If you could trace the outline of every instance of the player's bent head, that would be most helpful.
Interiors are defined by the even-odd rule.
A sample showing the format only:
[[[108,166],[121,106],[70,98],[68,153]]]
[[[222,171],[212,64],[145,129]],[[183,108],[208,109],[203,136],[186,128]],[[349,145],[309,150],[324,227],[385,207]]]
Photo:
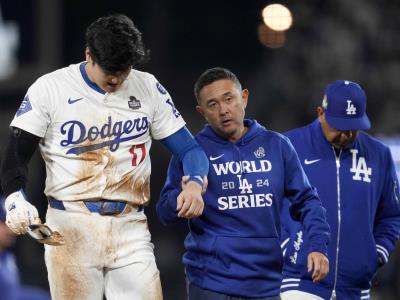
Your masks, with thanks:
[[[195,83],[194,88],[194,93],[198,103],[199,103],[199,96],[201,89],[210,84],[216,81],[225,79],[230,80],[235,83],[235,84],[240,91],[241,89],[241,84],[236,75],[228,69],[220,67],[216,67],[208,69],[202,73]]]
[[[121,14],[115,14],[100,18],[90,24],[86,31],[86,44],[89,51],[92,62],[97,64],[105,71],[109,73],[115,73],[127,70],[135,66],[148,60],[150,51],[146,49],[142,41],[142,34],[134,24],[130,18]]]

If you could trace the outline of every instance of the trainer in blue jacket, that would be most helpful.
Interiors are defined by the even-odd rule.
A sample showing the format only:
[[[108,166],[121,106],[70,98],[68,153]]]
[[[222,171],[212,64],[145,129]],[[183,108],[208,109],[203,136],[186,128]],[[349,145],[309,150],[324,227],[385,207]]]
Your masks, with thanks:
[[[301,238],[304,226],[287,216],[283,223],[284,227],[291,235],[286,241],[284,276],[281,287],[282,299],[298,300],[303,299],[337,299],[341,300],[370,299],[371,281],[379,265],[386,263],[399,238],[400,226],[400,208],[398,184],[394,165],[389,148],[379,141],[362,131],[370,128],[370,122],[366,114],[366,96],[359,84],[349,81],[338,80],[327,86],[321,107],[317,108],[319,118],[307,126],[290,131],[286,134],[294,145],[311,184],[316,187],[322,202],[327,211],[327,217],[332,234],[328,250],[330,269],[329,275],[316,285],[304,269],[307,262],[307,250],[313,242],[307,238]],[[283,211],[290,214],[288,209]]]
[[[200,217],[189,219],[189,233],[185,241],[186,250],[183,259],[185,265],[188,284],[189,300],[279,299],[283,259],[279,241],[281,228],[280,215],[285,196],[291,201],[291,216],[304,224],[306,234],[310,242],[309,253],[309,265],[304,267],[304,272],[312,272],[312,278],[317,282],[327,274],[329,264],[326,255],[329,236],[329,227],[326,222],[324,210],[315,190],[310,185],[292,145],[286,137],[266,129],[253,120],[244,120],[249,91],[242,89],[236,76],[228,70],[221,68],[213,68],[204,72],[195,84],[195,93],[198,103],[197,109],[209,124],[195,137],[209,158],[208,188],[203,196],[205,204],[204,212]],[[157,213],[164,224],[177,221],[177,198],[180,193],[183,173],[181,164],[175,156],[170,163],[167,180],[157,206]]]

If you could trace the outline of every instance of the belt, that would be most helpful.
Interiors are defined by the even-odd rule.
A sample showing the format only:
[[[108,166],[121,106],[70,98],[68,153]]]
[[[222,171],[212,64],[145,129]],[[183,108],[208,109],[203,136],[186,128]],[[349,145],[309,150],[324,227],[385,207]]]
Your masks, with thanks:
[[[133,206],[126,202],[122,201],[115,201],[103,199],[101,199],[94,201],[77,201],[83,203],[90,212],[97,213],[101,215],[118,215],[124,212],[125,208],[129,206],[139,212],[143,210],[143,205]],[[48,198],[49,206],[56,209],[63,210],[67,210],[64,204],[64,202],[53,198]]]

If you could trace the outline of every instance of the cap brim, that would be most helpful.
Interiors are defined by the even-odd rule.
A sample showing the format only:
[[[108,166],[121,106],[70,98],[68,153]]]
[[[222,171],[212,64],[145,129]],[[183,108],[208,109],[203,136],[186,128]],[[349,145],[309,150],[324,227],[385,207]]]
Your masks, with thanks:
[[[360,118],[340,118],[329,116],[325,113],[326,119],[326,120],[331,127],[337,130],[343,130],[341,131],[350,130],[366,130],[370,129],[371,125],[370,121],[367,115],[365,114]]]

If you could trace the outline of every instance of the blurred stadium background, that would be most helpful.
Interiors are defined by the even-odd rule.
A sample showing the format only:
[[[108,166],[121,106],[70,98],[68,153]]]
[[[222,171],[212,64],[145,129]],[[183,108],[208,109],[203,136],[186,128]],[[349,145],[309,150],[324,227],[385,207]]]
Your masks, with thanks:
[[[8,134],[8,126],[27,89],[38,76],[61,67],[84,60],[84,35],[86,26],[100,16],[112,13],[124,13],[131,17],[143,33],[144,40],[152,55],[151,61],[138,69],[153,73],[169,91],[193,133],[203,127],[203,120],[195,111],[195,101],[192,90],[194,82],[204,69],[215,66],[227,67],[238,75],[244,87],[250,89],[250,100],[246,114],[273,130],[283,131],[308,123],[316,116],[315,107],[320,103],[325,84],[337,79],[349,79],[360,83],[368,94],[368,113],[373,125],[370,133],[390,143],[400,172],[400,83],[400,45],[398,38],[400,31],[400,0],[375,0],[242,1],[212,0],[193,1],[175,0],[131,1],[23,0],[0,0],[0,151]],[[166,228],[157,220],[154,209],[165,175],[170,154],[157,143],[153,143],[152,203],[147,209],[157,260],[161,273],[166,300],[185,299],[184,271],[181,260],[186,224]],[[14,249],[17,256],[22,282],[48,289],[42,246],[25,237],[19,237]],[[400,300],[400,247],[387,266],[380,270],[374,282],[373,299]],[[43,164],[37,153],[31,163],[28,191],[30,199],[40,210],[43,219],[47,201],[43,194],[45,173]],[[290,17],[286,11],[272,11],[268,18],[276,21],[268,27],[263,23],[262,9],[273,2],[285,5],[291,13],[292,27],[284,28]]]

